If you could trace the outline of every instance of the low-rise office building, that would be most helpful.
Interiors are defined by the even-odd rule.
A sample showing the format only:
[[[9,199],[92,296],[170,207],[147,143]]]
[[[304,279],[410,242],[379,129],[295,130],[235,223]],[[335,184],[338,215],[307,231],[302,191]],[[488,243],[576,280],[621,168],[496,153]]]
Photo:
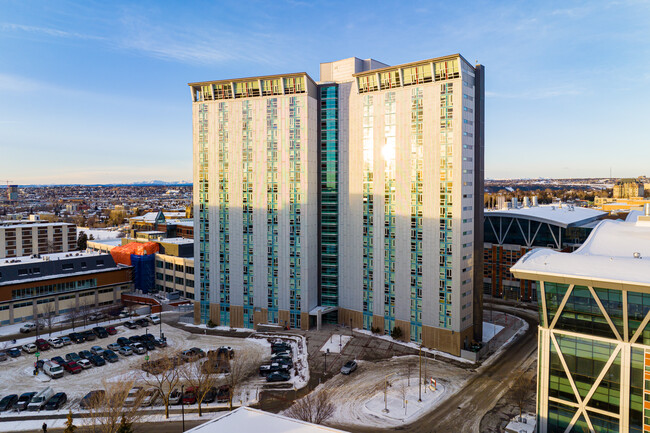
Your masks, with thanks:
[[[606,216],[606,212],[565,204],[536,206],[536,201],[525,200],[521,207],[514,200],[511,206],[496,210],[485,210],[484,229],[484,271],[483,280],[484,294],[500,298],[537,301],[535,282],[517,279],[509,270],[523,255],[534,248],[547,248],[558,251],[572,252],[585,241],[598,220]]]
[[[68,313],[72,310],[84,307],[96,307],[113,304],[120,301],[122,292],[131,290],[132,284],[131,268],[116,265],[110,254],[91,252],[71,252],[3,259],[0,259],[0,325],[4,325],[29,320],[51,314],[55,315]]]
[[[538,432],[622,432],[638,433],[650,431],[650,418],[648,414],[650,398],[650,222],[650,205],[644,215],[636,215],[627,222],[606,220],[599,223],[582,247],[572,253],[563,253],[547,249],[536,249],[523,256],[511,269],[516,278],[537,281],[539,313],[537,410]]]
[[[28,256],[34,254],[40,254],[66,252],[77,249],[77,233],[75,225],[61,222],[52,223],[35,220],[5,221],[0,221],[0,258]]]
[[[88,248],[95,251],[109,252],[114,248],[130,242],[156,242],[160,248],[155,258],[155,291],[169,293],[177,292],[183,297],[189,299],[195,299],[194,259],[193,255],[194,243],[193,239],[179,238],[165,238],[157,240],[150,240],[146,237],[126,238],[115,240],[88,241]]]

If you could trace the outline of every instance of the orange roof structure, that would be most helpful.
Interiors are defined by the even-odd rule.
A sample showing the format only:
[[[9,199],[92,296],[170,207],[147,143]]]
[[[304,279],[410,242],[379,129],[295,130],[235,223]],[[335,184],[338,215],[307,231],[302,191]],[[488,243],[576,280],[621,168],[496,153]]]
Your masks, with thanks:
[[[113,248],[110,252],[115,262],[121,264],[131,266],[131,255],[149,255],[157,253],[159,251],[159,247],[158,243],[154,242],[138,243],[140,242],[132,242],[125,245]]]

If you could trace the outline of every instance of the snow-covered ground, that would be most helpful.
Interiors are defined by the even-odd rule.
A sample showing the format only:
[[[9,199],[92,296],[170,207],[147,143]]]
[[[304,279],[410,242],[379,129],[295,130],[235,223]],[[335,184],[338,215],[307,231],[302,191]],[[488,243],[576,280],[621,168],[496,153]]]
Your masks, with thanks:
[[[375,334],[368,330],[354,328],[354,332],[368,335],[388,341],[415,349],[420,351],[420,345],[414,342],[406,342],[399,340],[394,339],[389,335],[379,335]],[[424,347],[422,347],[421,350],[429,354],[434,355],[434,359],[437,356],[446,358],[465,363],[473,364],[474,363],[470,360],[457,356],[444,352]]]
[[[483,342],[486,343],[488,342],[497,334],[504,328],[503,326],[494,324],[489,322],[483,322]]]
[[[321,347],[320,351],[325,352],[329,351],[331,353],[340,353],[346,345],[352,338],[350,335],[333,334],[327,342]]]
[[[418,389],[417,377],[409,379],[403,377],[391,382],[385,393],[381,391],[377,393],[365,403],[364,410],[375,417],[384,418],[406,422],[412,421],[428,411],[435,404],[446,394],[444,385],[440,384],[435,387],[430,387],[426,385],[422,385],[421,390]],[[422,402],[417,400],[421,397]]]
[[[402,425],[405,420],[411,421],[432,410],[445,398],[462,388],[468,379],[474,375],[472,371],[457,367],[446,362],[427,360],[426,365],[423,360],[423,374],[427,379],[433,377],[437,382],[437,391],[422,388],[422,403],[418,403],[418,390],[417,385],[419,370],[419,358],[415,356],[402,356],[376,362],[358,361],[358,369],[350,375],[338,374],[315,389],[312,394],[327,392],[330,400],[335,406],[334,415],[326,423],[341,425],[388,428]],[[389,413],[384,413],[384,392],[386,380],[391,384],[388,390]],[[409,383],[410,379],[410,385],[406,391],[408,403],[405,409],[401,392],[401,383]]]
[[[89,237],[92,235],[95,240],[101,240],[114,239],[118,238],[120,231],[115,229],[92,229],[85,227],[77,227],[77,234],[83,232]]]

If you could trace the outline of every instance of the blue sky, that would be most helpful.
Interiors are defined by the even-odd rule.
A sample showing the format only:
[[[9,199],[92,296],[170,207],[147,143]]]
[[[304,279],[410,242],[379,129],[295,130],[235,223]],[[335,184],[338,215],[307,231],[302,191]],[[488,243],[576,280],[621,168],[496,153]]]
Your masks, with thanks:
[[[510,177],[607,177],[611,166],[614,176],[650,175],[650,108],[650,2],[646,0],[529,2],[525,1],[432,2],[268,1],[149,1],[125,2],[0,0],[0,181],[11,180],[16,183],[102,183],[150,180],[192,180],[191,107],[188,82],[256,75],[305,71],[317,80],[319,63],[354,56],[395,64],[460,52],[471,62],[486,64],[486,176],[492,178]]]

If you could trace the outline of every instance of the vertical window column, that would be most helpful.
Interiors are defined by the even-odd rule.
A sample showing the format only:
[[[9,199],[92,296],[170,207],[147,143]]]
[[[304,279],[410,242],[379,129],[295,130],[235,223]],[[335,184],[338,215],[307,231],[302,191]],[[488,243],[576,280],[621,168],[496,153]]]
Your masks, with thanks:
[[[300,187],[301,173],[301,106],[299,97],[291,97],[289,103],[289,139],[290,143],[289,154],[289,248],[290,255],[289,260],[289,276],[290,326],[294,328],[301,328],[301,287],[300,254],[301,214],[301,191]]]
[[[410,340],[415,341],[421,341],[422,323],[422,293],[423,287],[422,280],[423,250],[422,246],[423,238],[423,137],[422,133],[423,119],[423,91],[420,87],[412,89],[411,102],[411,132],[410,136],[411,146],[411,179],[410,242],[411,283],[410,298]]]
[[[266,113],[267,135],[266,141],[267,145],[267,248],[267,306],[268,308],[267,319],[269,323],[278,323],[279,319],[278,314],[278,249],[279,241],[278,208],[278,192],[279,188],[278,177],[278,102],[277,98],[267,99]]]
[[[384,333],[389,334],[395,326],[395,267],[396,259],[395,252],[396,224],[396,120],[396,113],[395,92],[389,92],[385,94],[384,129],[385,142],[381,152],[384,159],[384,284]]]
[[[362,180],[363,198],[363,223],[362,227],[363,241],[363,268],[362,272],[363,280],[363,328],[367,330],[371,329],[373,322],[373,252],[374,244],[373,240],[374,230],[373,224],[374,206],[374,188],[373,183],[374,163],[374,146],[373,139],[374,117],[373,96],[367,95],[363,97],[363,176]]]
[[[209,205],[208,142],[208,104],[199,104],[199,198],[199,243],[200,289],[200,317],[202,323],[207,323],[209,320],[210,289],[209,258]]]
[[[254,179],[253,172],[254,168],[253,159],[253,134],[252,103],[247,100],[242,102],[242,191],[243,231],[243,306],[244,326],[250,328],[254,326],[253,312],[254,264],[253,214],[253,183]]]
[[[220,325],[226,326],[230,326],[230,263],[229,246],[230,242],[229,221],[229,155],[228,130],[228,107],[227,103],[221,102],[218,106],[218,153],[219,175],[219,266],[220,273],[219,278],[219,283]]]

